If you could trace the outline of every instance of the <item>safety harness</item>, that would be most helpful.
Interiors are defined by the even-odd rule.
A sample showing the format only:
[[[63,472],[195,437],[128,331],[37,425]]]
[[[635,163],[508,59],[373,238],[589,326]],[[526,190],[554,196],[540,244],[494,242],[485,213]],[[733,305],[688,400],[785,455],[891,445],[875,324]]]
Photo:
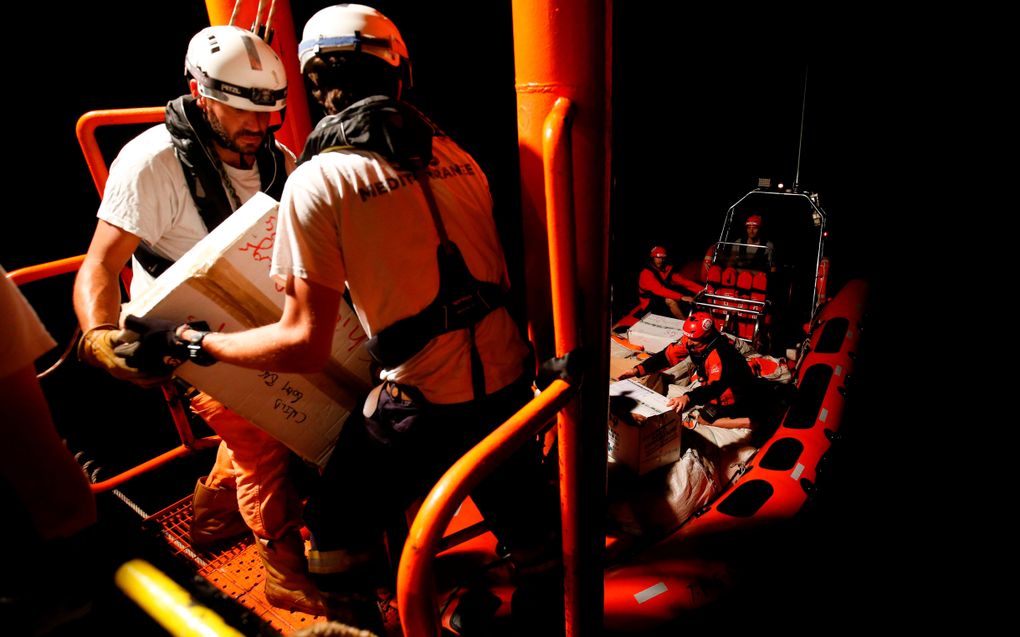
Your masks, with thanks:
[[[351,149],[375,152],[385,157],[398,168],[410,170],[421,187],[440,241],[437,251],[439,289],[430,304],[416,314],[399,320],[376,333],[366,344],[369,354],[384,368],[391,369],[405,362],[420,351],[435,337],[458,330],[469,330],[472,385],[476,399],[485,395],[484,373],[475,338],[475,327],[489,313],[505,304],[505,293],[499,284],[477,280],[470,272],[457,245],[449,239],[430,184],[428,165],[432,158],[432,138],[443,134],[427,118],[408,104],[383,96],[375,96],[356,102],[338,114],[324,118],[309,137],[301,157],[302,162],[319,153]]]
[[[203,140],[212,139],[213,133],[191,95],[186,95],[169,102],[166,109],[165,124],[170,133],[175,152],[182,169],[193,200],[207,230],[211,231],[229,216],[240,204],[227,175],[221,170],[222,162],[212,155],[214,151]],[[276,145],[273,133],[276,127],[271,127],[255,156],[259,171],[262,191],[279,201],[285,182],[285,160],[282,152]],[[141,267],[154,277],[159,275],[174,262],[156,253],[145,242],[140,242],[134,254]]]

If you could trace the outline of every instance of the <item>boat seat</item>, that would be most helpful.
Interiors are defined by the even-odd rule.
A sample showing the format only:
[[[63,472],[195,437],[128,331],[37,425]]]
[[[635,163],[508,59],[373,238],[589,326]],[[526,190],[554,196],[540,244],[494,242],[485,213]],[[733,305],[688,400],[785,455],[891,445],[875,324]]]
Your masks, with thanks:
[[[746,296],[750,294],[752,289],[753,275],[751,271],[743,270],[738,273],[736,279],[736,288],[738,289],[741,296]]]
[[[718,265],[712,265],[708,271],[706,282],[709,285],[715,287],[720,287],[722,276],[722,268]]]
[[[751,289],[752,289],[752,298],[760,300],[764,300],[767,289],[767,273],[760,271],[753,274]]]
[[[727,267],[722,272],[720,284],[722,287],[729,288],[736,287],[737,279],[737,272],[735,268],[731,267]]]

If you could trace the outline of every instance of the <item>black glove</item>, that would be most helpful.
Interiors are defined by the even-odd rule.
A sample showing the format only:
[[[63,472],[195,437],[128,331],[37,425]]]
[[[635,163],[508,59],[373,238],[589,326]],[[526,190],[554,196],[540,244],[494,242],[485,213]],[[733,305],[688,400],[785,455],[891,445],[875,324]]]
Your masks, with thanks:
[[[561,379],[571,384],[580,384],[586,362],[586,355],[583,350],[577,349],[561,357],[555,357],[543,362],[539,369],[535,383],[539,390],[545,390],[554,380]]]
[[[142,318],[129,314],[124,321],[125,329],[138,334],[138,339],[118,346],[114,349],[115,354],[124,358],[128,365],[145,373],[161,375],[168,374],[181,364],[189,359],[188,342],[176,337],[176,330],[181,324],[166,320],[153,318]]]

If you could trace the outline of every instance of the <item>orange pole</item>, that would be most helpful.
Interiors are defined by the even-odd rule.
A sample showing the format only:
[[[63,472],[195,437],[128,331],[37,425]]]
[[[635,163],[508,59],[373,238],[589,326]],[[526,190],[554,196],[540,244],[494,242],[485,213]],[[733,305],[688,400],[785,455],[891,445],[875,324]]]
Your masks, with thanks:
[[[610,321],[608,279],[609,213],[610,83],[611,2],[584,0],[516,0],[512,2],[524,232],[530,238],[524,249],[528,274],[528,317],[536,333],[536,348],[541,359],[561,351],[562,339],[573,339],[587,355],[585,374],[590,380],[581,387],[578,402],[560,420],[561,512],[564,516],[564,539],[566,634],[572,637],[602,633],[605,493],[608,404],[608,360]],[[570,143],[564,150],[570,161],[545,156],[546,117],[562,109],[556,102],[564,98],[572,104]],[[556,282],[544,289],[541,278],[552,256],[551,269],[561,260],[571,260],[576,268],[576,284],[571,290]],[[582,325],[556,319],[567,299],[579,301],[575,315],[586,317]],[[572,207],[574,214],[573,227],[547,228],[546,212],[556,216]],[[553,236],[562,231],[567,237]]]
[[[90,485],[92,493],[101,493],[113,489],[138,476],[167,464],[176,459],[203,449],[209,448],[218,445],[220,441],[220,436],[211,436],[195,440],[193,445],[188,446],[182,445],[163,453],[112,478]]]
[[[437,636],[441,634],[433,569],[434,559],[446,528],[462,502],[478,484],[526,442],[532,439],[574,395],[575,388],[563,380],[557,380],[497,429],[479,443],[449,469],[430,492],[415,517],[403,549],[398,569],[397,590],[398,611],[405,635],[414,637]]]
[[[286,70],[288,85],[286,116],[277,135],[278,139],[297,154],[300,154],[306,139],[311,130],[310,112],[298,61],[296,31],[293,19],[290,0],[275,0],[276,7],[272,19],[273,38],[271,44],[280,56]],[[205,0],[211,25],[222,25],[229,24],[236,0]],[[258,2],[251,1],[242,3],[234,26],[249,29],[255,21]],[[268,8],[263,11],[262,22],[266,20]]]

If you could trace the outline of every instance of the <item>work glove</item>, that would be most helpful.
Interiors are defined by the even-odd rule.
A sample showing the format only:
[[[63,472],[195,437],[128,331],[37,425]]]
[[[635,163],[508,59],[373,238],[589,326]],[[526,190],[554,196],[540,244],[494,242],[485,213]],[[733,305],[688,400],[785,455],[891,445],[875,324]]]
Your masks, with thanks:
[[[169,377],[174,369],[189,359],[187,342],[177,337],[176,332],[181,323],[155,318],[143,318],[128,314],[124,321],[125,331],[128,336],[121,340],[126,341],[114,348],[114,353],[123,360],[126,365],[151,375]]]
[[[162,374],[145,372],[133,367],[114,351],[119,347],[122,347],[133,335],[111,324],[104,324],[92,328],[85,332],[78,343],[77,353],[79,360],[95,367],[105,370],[115,378],[128,381],[145,388],[157,386],[169,381],[170,377],[169,373]]]

